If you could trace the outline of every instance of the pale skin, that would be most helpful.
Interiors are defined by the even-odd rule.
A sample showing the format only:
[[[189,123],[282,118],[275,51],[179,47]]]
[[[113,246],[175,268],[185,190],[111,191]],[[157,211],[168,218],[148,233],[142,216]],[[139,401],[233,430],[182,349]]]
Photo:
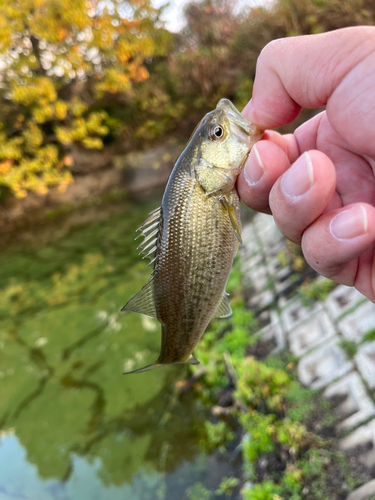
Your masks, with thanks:
[[[252,99],[242,112],[248,119],[267,131],[262,139],[252,150],[238,181],[239,195],[246,204],[255,210],[272,214],[281,232],[292,241],[301,245],[307,262],[319,273],[339,283],[355,287],[364,295],[375,303],[375,27],[353,27],[322,34],[275,40],[265,47],[258,60]],[[325,108],[325,110],[295,130],[294,134],[282,135],[268,130],[292,122],[303,108]]]

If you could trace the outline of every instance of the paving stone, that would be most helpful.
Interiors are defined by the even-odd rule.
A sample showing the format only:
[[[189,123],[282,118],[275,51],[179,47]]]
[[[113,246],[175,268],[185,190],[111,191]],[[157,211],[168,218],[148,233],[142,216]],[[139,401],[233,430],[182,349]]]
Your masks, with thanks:
[[[293,300],[293,299],[285,304],[282,311],[282,320],[284,324],[286,331],[290,331],[294,328],[300,323],[308,318],[313,314],[324,310],[321,304],[316,304],[311,308],[306,308],[300,300]],[[280,301],[280,305],[283,303]]]
[[[292,273],[292,269],[288,267],[283,266],[280,261],[277,257],[274,257],[270,259],[267,259],[267,269],[269,274],[272,278],[273,279],[275,284],[283,281]]]
[[[259,250],[259,246],[253,224],[246,224],[242,229],[241,236],[243,243],[240,247],[240,253],[244,253],[248,256],[258,252]]]
[[[362,341],[364,334],[375,327],[375,305],[367,300],[362,304],[351,314],[343,318],[338,324],[340,330],[344,337],[350,340],[352,340],[358,343]]]
[[[339,316],[345,313],[357,305],[362,301],[363,303],[364,297],[356,288],[343,285],[339,285],[330,293],[325,302],[325,305],[331,317],[335,319]]]
[[[270,261],[276,257],[279,262],[279,258],[277,258],[280,252],[281,252],[285,249],[286,245],[284,239],[280,239],[276,238],[272,243],[272,245],[270,241],[267,247],[267,252],[265,256],[267,262]]]
[[[333,381],[350,371],[353,367],[352,363],[346,359],[345,353],[337,344],[340,338],[334,337],[330,341],[301,358],[298,365],[298,375],[301,382],[306,386],[313,388],[321,388],[326,386]]]
[[[265,247],[271,246],[277,242],[283,239],[283,237],[281,233],[278,229],[276,225],[272,216],[264,214],[257,214],[254,220],[254,225],[258,235],[261,241]]]
[[[270,325],[274,325],[279,324],[280,326],[280,319],[278,313],[273,309],[269,309],[262,311],[257,318],[261,329],[265,328]]]
[[[371,389],[375,389],[375,341],[360,346],[355,358],[356,363],[363,377]]]
[[[274,347],[270,350],[269,354],[274,354],[284,349],[286,343],[284,334],[281,326],[279,322],[273,322],[264,328],[259,332],[262,342],[270,343],[274,343]]]
[[[366,467],[371,468],[375,465],[375,420],[373,420],[367,424],[360,427],[350,434],[345,438],[341,440],[340,444],[341,450],[351,450],[357,448],[363,451],[359,457],[360,460]]]
[[[263,260],[263,256],[260,254],[254,254],[249,257],[250,258],[244,259],[242,259],[241,268],[241,272],[245,274],[249,273],[254,267],[263,266],[264,266]]]
[[[274,292],[271,290],[265,290],[253,298],[255,299],[249,301],[248,304],[253,304],[253,307],[255,304],[258,309],[263,309],[269,306],[273,303],[275,299],[274,296]]]
[[[337,427],[341,430],[353,428],[368,420],[371,416],[375,416],[375,406],[366,392],[366,388],[357,372],[351,372],[336,382],[328,386],[323,395],[329,399],[342,398],[340,404],[335,408],[341,421]]]
[[[251,284],[254,289],[256,293],[260,293],[267,288],[268,284],[268,277],[265,266],[260,265],[255,268],[252,268],[251,272],[248,272],[246,276],[244,276],[243,281],[245,285]]]
[[[293,274],[291,269],[289,268],[285,268],[274,275],[274,286],[276,293],[280,294],[284,291],[292,284],[292,280],[289,278],[291,278]]]
[[[302,323],[300,323],[289,333],[288,337],[290,348],[293,354],[299,357],[323,342],[331,338],[336,334],[334,326],[326,313],[322,309],[318,309],[310,318]]]
[[[375,496],[375,478],[367,483],[361,486],[349,494],[346,500],[369,500],[371,496]]]

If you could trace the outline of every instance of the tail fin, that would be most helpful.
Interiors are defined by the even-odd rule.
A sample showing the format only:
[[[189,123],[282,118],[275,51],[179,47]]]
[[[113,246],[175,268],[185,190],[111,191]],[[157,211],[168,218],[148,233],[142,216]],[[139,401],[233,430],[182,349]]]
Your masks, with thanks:
[[[129,372],[125,372],[122,374],[126,375],[131,374],[140,373],[152,370],[159,367],[164,366],[161,364],[156,362],[139,369],[137,369]]]

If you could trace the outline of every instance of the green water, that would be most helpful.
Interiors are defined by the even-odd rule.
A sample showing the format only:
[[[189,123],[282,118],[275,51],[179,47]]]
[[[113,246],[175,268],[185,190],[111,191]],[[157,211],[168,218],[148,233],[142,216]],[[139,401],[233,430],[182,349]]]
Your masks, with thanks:
[[[1,251],[0,288],[0,499],[63,500],[123,500],[184,499],[190,486],[199,480],[211,487],[219,482],[226,465],[199,454],[199,444],[208,414],[190,394],[179,395],[175,385],[187,374],[184,366],[175,366],[152,372],[125,377],[122,371],[149,364],[157,358],[160,341],[160,328],[157,322],[140,315],[119,313],[120,308],[146,282],[149,272],[137,254],[134,231],[144,220],[150,207],[135,207],[122,203],[106,214],[97,208],[98,216],[88,222],[84,218],[67,230],[66,219],[57,219],[29,242],[10,246]]]

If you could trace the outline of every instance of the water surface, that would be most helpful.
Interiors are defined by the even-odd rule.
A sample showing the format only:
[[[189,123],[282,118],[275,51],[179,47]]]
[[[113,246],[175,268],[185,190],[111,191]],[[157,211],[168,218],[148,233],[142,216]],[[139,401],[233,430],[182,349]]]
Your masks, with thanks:
[[[125,499],[142,500],[187,498],[186,490],[198,480],[213,488],[219,482],[226,466],[199,454],[198,447],[207,413],[190,394],[180,396],[175,386],[186,374],[186,367],[176,366],[132,376],[123,376],[122,371],[149,364],[157,358],[160,341],[160,326],[156,321],[140,315],[120,313],[120,308],[148,279],[149,272],[137,254],[134,231],[145,219],[148,211],[155,207],[135,207],[122,202],[106,214],[98,211],[98,220],[83,221],[67,229],[66,219],[57,218],[30,242],[11,246],[1,251],[0,296],[0,499],[63,500]]]

